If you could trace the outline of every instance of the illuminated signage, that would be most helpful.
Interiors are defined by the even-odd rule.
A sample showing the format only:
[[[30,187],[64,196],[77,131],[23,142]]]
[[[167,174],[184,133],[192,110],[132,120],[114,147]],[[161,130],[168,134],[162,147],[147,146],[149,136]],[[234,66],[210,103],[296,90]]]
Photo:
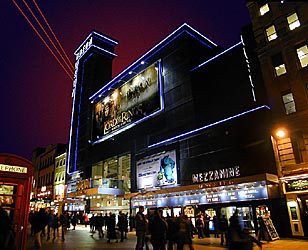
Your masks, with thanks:
[[[96,141],[113,134],[124,128],[153,114],[157,111],[161,109],[160,95],[158,77],[157,63],[155,63],[123,85],[116,89],[113,89],[97,103],[94,105],[93,130],[93,136],[92,134],[93,141]]]
[[[238,166],[234,166],[236,167],[231,167],[222,169],[207,171],[195,174],[192,174],[192,182],[195,183],[199,183],[211,181],[215,181],[219,180],[232,178],[241,176],[240,175],[240,167]]]
[[[76,57],[76,60],[78,60],[90,47],[92,45],[93,37],[90,37],[88,41],[81,47],[79,51],[75,53]]]
[[[285,187],[287,192],[300,191],[308,190],[308,179],[299,179],[301,180],[296,180],[288,181],[288,183],[285,183]]]
[[[182,206],[198,204],[212,204],[229,202],[246,201],[264,199],[268,199],[268,194],[266,185],[264,180],[259,182],[241,184],[221,187],[218,189],[208,189],[192,190],[181,192],[177,192],[165,194],[157,194],[157,198],[147,197],[136,197],[132,198],[132,203],[133,207],[138,207],[138,205],[143,205],[149,207],[167,207]]]
[[[137,174],[137,189],[146,189],[177,184],[177,173],[176,158],[176,154],[175,150],[159,154],[150,156],[146,158],[143,158],[136,162]]]
[[[19,173],[27,173],[27,167],[18,166],[14,166],[10,165],[0,164],[0,171],[12,172]]]

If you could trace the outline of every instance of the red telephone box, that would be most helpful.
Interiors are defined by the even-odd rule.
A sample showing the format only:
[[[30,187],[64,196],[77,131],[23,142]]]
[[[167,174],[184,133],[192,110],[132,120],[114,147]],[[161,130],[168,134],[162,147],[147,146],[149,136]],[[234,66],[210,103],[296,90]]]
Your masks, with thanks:
[[[27,230],[28,220],[30,201],[30,195],[32,190],[33,172],[33,166],[30,161],[19,156],[10,154],[0,153],[0,204],[8,213],[13,223],[16,234],[16,250],[24,250],[26,246]]]

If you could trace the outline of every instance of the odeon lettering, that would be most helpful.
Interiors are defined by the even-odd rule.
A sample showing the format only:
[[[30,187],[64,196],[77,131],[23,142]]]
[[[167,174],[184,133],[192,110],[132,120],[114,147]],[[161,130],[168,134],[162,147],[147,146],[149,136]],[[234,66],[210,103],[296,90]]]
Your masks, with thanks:
[[[106,134],[111,132],[133,121],[134,119],[134,117],[142,115],[143,111],[142,106],[142,104],[139,104],[131,109],[123,112],[121,113],[116,117],[105,122],[104,125],[104,132],[105,136]]]
[[[232,167],[221,169],[210,171],[203,172],[194,174],[192,174],[192,182],[195,183],[199,183],[211,181],[215,181],[219,180],[232,178],[241,176],[240,175],[240,168],[239,166],[236,166]]]

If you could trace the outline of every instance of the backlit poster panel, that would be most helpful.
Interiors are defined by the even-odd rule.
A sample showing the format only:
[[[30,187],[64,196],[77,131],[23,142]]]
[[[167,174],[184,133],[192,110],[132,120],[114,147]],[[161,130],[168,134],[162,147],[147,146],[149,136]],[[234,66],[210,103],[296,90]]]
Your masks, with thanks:
[[[138,122],[140,122],[147,117],[154,114],[157,111],[161,110],[160,89],[158,78],[158,63],[155,63],[133,78],[116,89],[112,89],[98,102],[94,106],[94,114],[93,141],[97,141],[113,134],[118,133],[124,129],[128,128]]]
[[[137,189],[149,189],[157,187],[172,185],[177,184],[177,175],[176,158],[176,154],[175,150],[155,155],[145,158],[143,158],[136,162],[137,170]]]

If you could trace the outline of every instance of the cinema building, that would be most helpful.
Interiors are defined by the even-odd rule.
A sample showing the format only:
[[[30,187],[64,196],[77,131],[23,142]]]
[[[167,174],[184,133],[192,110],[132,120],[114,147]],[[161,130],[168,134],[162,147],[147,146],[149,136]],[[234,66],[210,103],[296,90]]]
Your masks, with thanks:
[[[236,207],[240,212],[243,226],[254,228],[258,216],[271,216],[273,222],[280,235],[284,235],[289,224],[286,204],[279,186],[275,155],[272,144],[271,129],[272,112],[267,103],[267,99],[256,56],[253,51],[254,43],[250,32],[251,28],[243,29],[243,40],[228,49],[224,49],[187,24],[183,24],[112,79],[112,60],[117,56],[113,50],[119,42],[94,30],[76,50],[76,69],[74,81],[72,115],[69,146],[67,162],[69,178],[68,185],[68,198],[87,200],[86,209],[90,212],[123,212],[135,213],[138,206],[143,205],[148,209],[162,207],[165,215],[184,213],[193,219],[199,211],[206,212],[211,216],[225,214],[230,217]]]

